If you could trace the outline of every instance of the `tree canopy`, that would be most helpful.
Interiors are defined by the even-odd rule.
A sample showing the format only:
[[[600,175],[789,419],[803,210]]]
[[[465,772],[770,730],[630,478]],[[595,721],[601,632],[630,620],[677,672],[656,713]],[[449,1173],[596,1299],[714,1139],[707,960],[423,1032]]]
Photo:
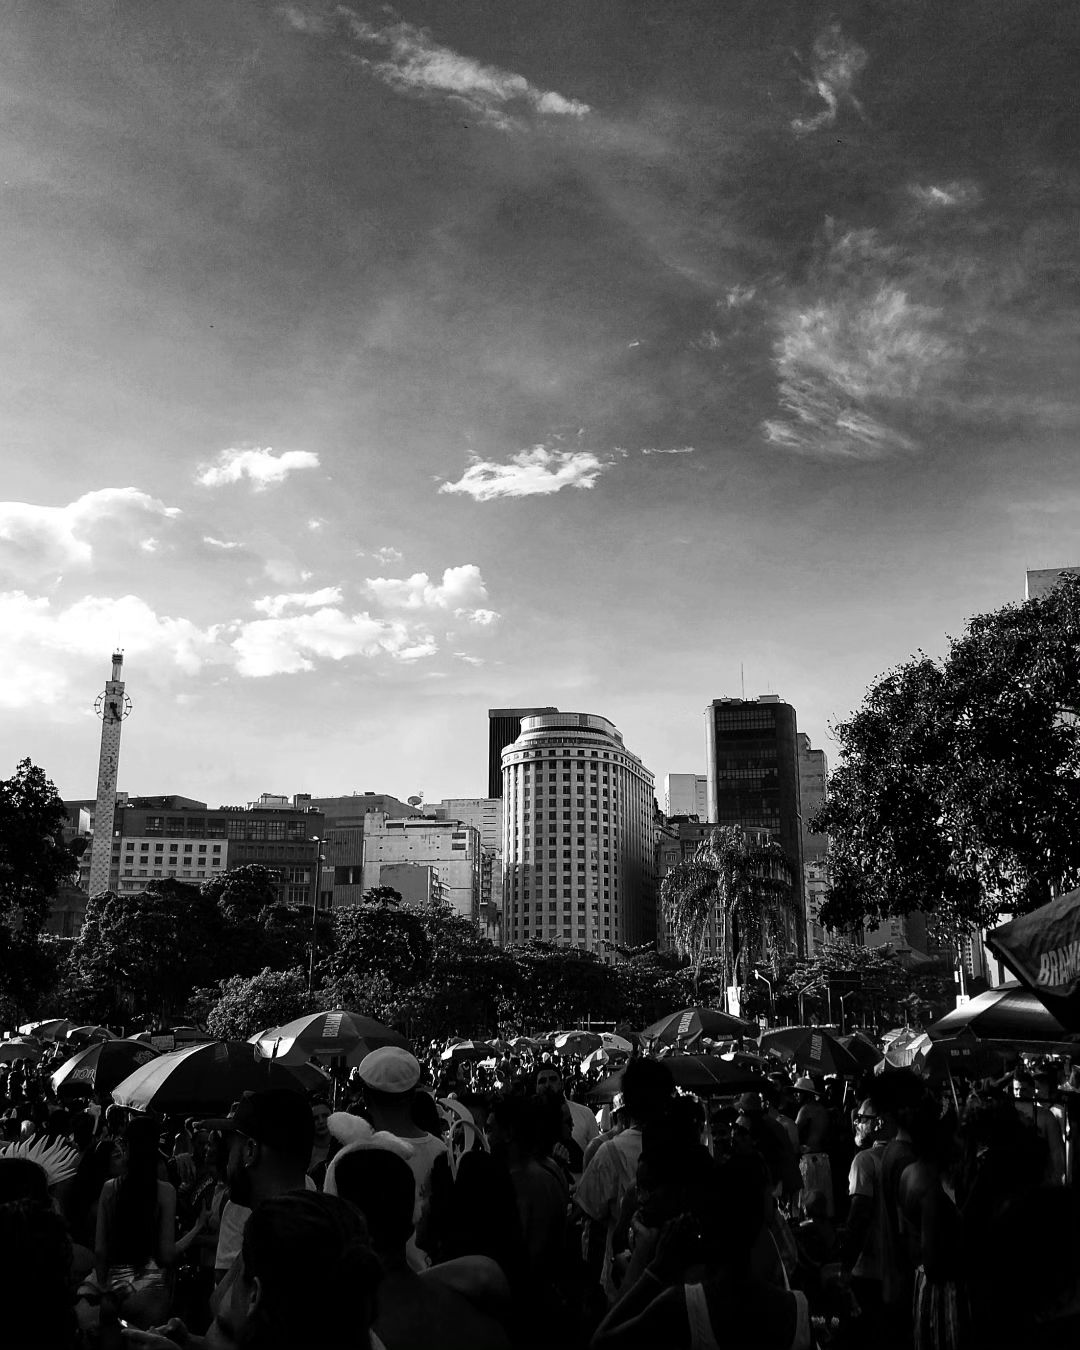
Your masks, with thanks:
[[[918,909],[951,933],[991,925],[1003,912],[1025,913],[1047,902],[1055,889],[1068,890],[1080,882],[1080,578],[1065,577],[1048,595],[972,619],[941,662],[920,653],[873,684],[853,717],[835,729],[841,756],[829,782],[829,799],[811,827],[830,836],[830,889],[820,917],[824,925],[845,931]]]
[[[40,768],[23,758],[10,779],[0,780],[0,923],[25,932],[38,933],[48,918],[51,903],[62,883],[73,880],[77,867],[76,855],[64,844],[63,831],[66,815],[63,803],[54,785]]]

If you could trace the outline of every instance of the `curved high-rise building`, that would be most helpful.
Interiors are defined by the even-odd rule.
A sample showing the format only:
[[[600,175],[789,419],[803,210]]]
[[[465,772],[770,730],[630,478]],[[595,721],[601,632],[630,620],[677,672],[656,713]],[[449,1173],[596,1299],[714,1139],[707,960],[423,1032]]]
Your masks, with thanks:
[[[538,938],[608,955],[613,947],[638,945],[655,938],[655,888],[652,835],[654,779],[638,757],[628,751],[618,730],[605,718],[589,714],[547,713],[523,717],[519,737],[502,751],[504,898],[503,942],[512,943]]]

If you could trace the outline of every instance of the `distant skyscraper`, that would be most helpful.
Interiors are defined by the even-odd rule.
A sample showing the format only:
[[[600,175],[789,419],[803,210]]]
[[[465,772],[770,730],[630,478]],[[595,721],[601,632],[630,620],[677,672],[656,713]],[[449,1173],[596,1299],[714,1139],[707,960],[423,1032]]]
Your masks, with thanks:
[[[1049,569],[1035,570],[1027,570],[1026,575],[1026,599],[1032,599],[1046,595],[1054,588],[1062,577],[1067,575],[1071,576],[1080,575],[1080,567],[1073,566]]]
[[[824,858],[828,850],[828,839],[826,835],[810,833],[809,824],[824,806],[827,792],[827,761],[824,751],[812,749],[809,737],[804,733],[797,733],[802,829],[802,842],[804,863],[818,863]]]
[[[95,802],[95,814],[88,893],[92,896],[108,891],[112,866],[114,821],[122,723],[130,710],[130,702],[125,693],[125,686],[122,677],[123,653],[114,653],[112,657],[112,672],[104,691],[95,702],[95,710],[102,719],[98,777]]]
[[[664,813],[668,816],[697,816],[702,823],[708,819],[708,780],[705,775],[685,774],[667,774],[664,780]]]
[[[489,709],[488,798],[501,798],[503,789],[502,768],[502,751],[515,741],[520,731],[522,717],[556,713],[558,708],[550,707],[516,708]]]
[[[804,951],[803,851],[798,740],[795,709],[775,695],[764,695],[755,700],[724,698],[712,702],[706,710],[706,749],[709,821],[719,826],[740,825],[748,834],[765,834],[780,844],[792,873],[796,919],[788,936],[793,949]]]
[[[653,841],[653,775],[626,749],[621,735],[608,719],[590,714],[554,713],[524,717],[519,737],[503,753],[504,793],[504,941],[509,943],[538,938],[608,955],[614,946],[635,946],[655,938],[655,891]]]

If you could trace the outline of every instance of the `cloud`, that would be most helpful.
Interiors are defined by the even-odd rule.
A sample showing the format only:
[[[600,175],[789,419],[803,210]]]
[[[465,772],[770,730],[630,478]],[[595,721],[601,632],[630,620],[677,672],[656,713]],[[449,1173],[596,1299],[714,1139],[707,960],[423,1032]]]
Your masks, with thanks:
[[[948,182],[944,186],[922,185],[911,185],[908,190],[911,196],[924,207],[933,210],[979,206],[982,200],[982,193],[977,184],[963,181]]]
[[[469,622],[482,627],[490,626],[497,622],[500,616],[496,611],[484,608],[478,608],[474,610],[461,609],[455,610],[455,617],[465,618]]]
[[[375,560],[380,563],[385,565],[400,562],[403,558],[403,553],[397,549],[389,546],[385,546],[375,551],[372,555]]]
[[[402,20],[377,26],[344,7],[337,11],[353,44],[348,55],[360,66],[395,91],[429,99],[448,99],[462,107],[472,118],[505,131],[524,127],[523,118],[584,118],[591,110],[587,104],[554,91],[539,89],[521,75],[488,65],[438,43],[428,30]],[[324,20],[307,17],[303,11],[291,6],[284,17],[295,31],[318,34],[326,32]]]
[[[839,24],[834,23],[827,26],[814,41],[809,63],[810,77],[803,82],[823,100],[826,107],[813,117],[794,119],[791,125],[797,134],[805,135],[836,123],[842,103],[846,102],[865,120],[865,114],[853,91],[856,78],[866,66],[869,58],[865,49],[843,35]]]
[[[485,663],[484,659],[461,651],[455,651],[452,655],[457,659],[472,666],[477,667],[483,666]]]
[[[506,464],[482,460],[473,462],[457,482],[444,482],[439,489],[440,493],[459,493],[471,496],[479,502],[505,497],[517,497],[552,494],[566,487],[593,488],[599,477],[610,465],[603,462],[592,452],[551,450],[540,444],[514,454]]]
[[[0,503],[0,574],[6,573],[22,581],[54,577],[70,569],[91,567],[94,556],[94,532],[103,525],[110,525],[108,543],[123,535],[114,528],[118,523],[148,516],[170,519],[181,514],[180,508],[172,507],[134,487],[98,489],[87,493],[65,506],[58,507],[16,502]]]
[[[318,455],[308,451],[285,451],[275,457],[271,447],[250,449],[228,448],[221,451],[214,464],[200,466],[195,481],[205,487],[215,487],[239,482],[246,477],[254,486],[256,491],[264,490],[273,484],[280,484],[291,472],[319,467]]]
[[[9,650],[18,652],[30,669],[40,672],[44,680],[33,679],[27,687],[12,678],[0,683],[0,704],[22,707],[36,695],[51,703],[68,696],[68,671],[76,660],[96,660],[100,666],[115,642],[134,663],[145,657],[161,668],[174,667],[187,676],[197,675],[207,663],[225,658],[220,624],[202,628],[186,619],[158,615],[142,599],[130,594],[117,598],[87,596],[64,607],[56,606],[46,597],[33,597],[23,591],[0,592],[0,627]]]
[[[779,402],[789,417],[764,423],[766,441],[786,449],[827,457],[878,458],[914,448],[914,442],[888,420],[894,413],[910,410],[924,388],[938,378],[954,354],[950,343],[935,330],[941,311],[910,301],[904,290],[883,284],[870,298],[841,296],[803,309],[792,308],[782,315],[773,357],[779,380]]]
[[[400,661],[410,662],[434,655],[439,649],[431,633],[416,631],[407,623],[376,618],[365,612],[350,615],[335,607],[327,607],[311,613],[258,620],[243,625],[232,646],[237,658],[237,671],[242,676],[258,678],[313,670],[316,658],[338,661],[354,656],[373,657],[388,655]]]
[[[140,541],[139,548],[146,553],[153,553],[159,550],[160,545],[160,541],[153,537],[148,537]]]
[[[691,454],[695,452],[695,447],[691,446],[679,446],[681,447],[659,448],[653,447],[641,448],[641,455],[676,455]]]
[[[340,587],[334,586],[311,592],[296,592],[263,597],[254,601],[253,605],[256,610],[271,618],[280,617],[289,608],[312,609],[340,603],[343,597]]]
[[[432,583],[427,573],[419,572],[405,579],[377,578],[368,579],[365,584],[370,595],[387,609],[410,609],[459,610],[478,605],[487,600],[488,594],[478,566],[473,563],[445,569],[440,584]]]
[[[224,551],[236,550],[243,546],[237,541],[224,541],[211,536],[203,536],[203,543],[212,548]]]
[[[321,531],[327,523],[324,518],[314,517],[307,520],[307,527],[309,531],[314,532]]]

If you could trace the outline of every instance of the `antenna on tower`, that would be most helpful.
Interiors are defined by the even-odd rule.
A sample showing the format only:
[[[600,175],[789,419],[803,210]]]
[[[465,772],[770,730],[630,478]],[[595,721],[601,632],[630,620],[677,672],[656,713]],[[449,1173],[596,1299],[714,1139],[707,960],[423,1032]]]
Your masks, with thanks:
[[[740,662],[741,697],[744,702],[745,700],[745,683],[744,664]]]

